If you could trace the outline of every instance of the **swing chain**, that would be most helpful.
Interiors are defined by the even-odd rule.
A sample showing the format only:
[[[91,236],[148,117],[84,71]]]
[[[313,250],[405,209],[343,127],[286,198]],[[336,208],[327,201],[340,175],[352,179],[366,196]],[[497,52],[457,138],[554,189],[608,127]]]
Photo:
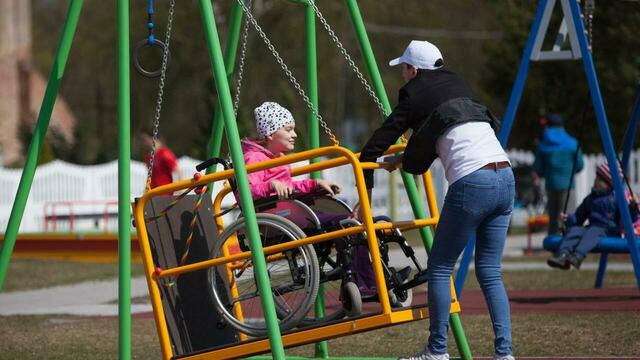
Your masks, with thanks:
[[[249,18],[247,16],[244,21],[243,34],[241,48],[241,55],[239,61],[239,67],[238,71],[236,89],[234,97],[234,101],[233,105],[234,111],[234,115],[237,116],[237,112],[239,105],[240,96],[243,77],[243,74],[246,56],[246,51],[248,39],[249,22]],[[252,0],[249,0],[249,7],[250,9]]]
[[[317,119],[334,146],[339,146],[339,142],[337,138],[319,113],[315,108],[297,80],[293,75],[292,72],[284,62],[284,61],[253,16],[245,4],[243,0],[237,0],[242,7],[245,13],[265,44],[271,52],[285,74],[303,99],[307,107]]]
[[[383,117],[386,117],[386,112],[384,107],[380,100],[377,96],[368,82],[360,71],[351,57],[340,41],[337,36],[324,17],[317,6],[314,0],[308,0],[319,20],[347,62],[351,69],[356,75],[372,99],[374,101]]]
[[[153,0],[149,0],[148,5],[147,27],[148,29],[148,38],[147,40],[149,45],[154,45],[155,41],[155,37],[153,31],[153,30],[155,26],[153,22]]]
[[[593,22],[595,6],[595,0],[585,0],[584,7],[585,18],[587,31],[588,44],[589,52],[593,53],[592,52],[593,38],[592,39],[593,33]]]
[[[170,4],[168,16],[167,25],[165,36],[165,45],[163,51],[161,74],[159,82],[159,87],[154,117],[153,130],[153,136],[152,145],[147,173],[147,178],[145,191],[149,191],[151,187],[151,179],[153,171],[156,146],[158,139],[159,127],[162,104],[165,82],[167,66],[167,62],[169,51],[173,17],[174,14],[175,0],[170,0]]]

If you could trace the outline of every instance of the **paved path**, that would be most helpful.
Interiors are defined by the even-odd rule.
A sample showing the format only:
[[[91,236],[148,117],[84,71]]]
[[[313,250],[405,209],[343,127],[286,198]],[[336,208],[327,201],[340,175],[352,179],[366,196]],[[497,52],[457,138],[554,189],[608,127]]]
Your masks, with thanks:
[[[72,285],[47,288],[32,290],[0,293],[0,315],[53,314],[64,314],[88,316],[109,316],[118,314],[118,280],[114,280],[95,282],[84,282]],[[139,297],[148,295],[146,280],[142,277],[132,279],[131,286],[131,297]],[[151,311],[151,304],[132,304],[132,313],[146,312]]]

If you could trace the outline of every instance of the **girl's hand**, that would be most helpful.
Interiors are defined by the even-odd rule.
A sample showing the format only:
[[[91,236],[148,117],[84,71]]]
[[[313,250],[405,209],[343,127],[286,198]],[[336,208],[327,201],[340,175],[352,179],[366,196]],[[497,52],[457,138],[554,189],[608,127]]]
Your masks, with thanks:
[[[350,215],[350,217],[357,220],[362,221],[361,206],[359,201],[354,207]]]
[[[277,180],[273,180],[271,183],[271,187],[273,191],[275,191],[279,198],[281,199],[285,199],[289,197],[293,192],[293,188],[282,182]]]
[[[339,185],[335,182],[328,180],[318,179],[317,181],[316,179],[319,188],[324,190],[328,193],[332,195],[335,195],[340,193],[341,189]]]

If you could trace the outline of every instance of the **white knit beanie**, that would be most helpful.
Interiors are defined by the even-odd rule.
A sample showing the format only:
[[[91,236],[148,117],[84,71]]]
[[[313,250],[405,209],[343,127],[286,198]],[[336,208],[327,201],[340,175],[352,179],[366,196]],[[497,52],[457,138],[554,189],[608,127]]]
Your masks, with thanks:
[[[263,139],[272,134],[281,128],[289,124],[294,123],[294,119],[290,111],[274,102],[264,102],[258,107],[254,109],[254,113],[256,122],[256,129],[260,138]]]

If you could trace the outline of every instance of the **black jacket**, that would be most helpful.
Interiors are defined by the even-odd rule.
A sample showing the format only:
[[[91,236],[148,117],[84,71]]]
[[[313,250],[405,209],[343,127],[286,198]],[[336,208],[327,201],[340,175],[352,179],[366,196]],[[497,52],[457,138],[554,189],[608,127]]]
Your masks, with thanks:
[[[399,90],[399,103],[381,126],[374,133],[361,151],[360,162],[373,162],[386,151],[405,132],[410,128],[414,130],[403,156],[403,170],[415,174],[420,174],[426,171],[437,157],[436,148],[436,139],[452,126],[466,122],[475,121],[482,121],[489,122],[495,131],[499,126],[499,122],[489,111],[485,106],[478,101],[465,80],[455,73],[442,69],[436,70],[419,70],[417,76],[409,81]],[[373,170],[365,170],[364,174],[367,187],[373,187]]]

